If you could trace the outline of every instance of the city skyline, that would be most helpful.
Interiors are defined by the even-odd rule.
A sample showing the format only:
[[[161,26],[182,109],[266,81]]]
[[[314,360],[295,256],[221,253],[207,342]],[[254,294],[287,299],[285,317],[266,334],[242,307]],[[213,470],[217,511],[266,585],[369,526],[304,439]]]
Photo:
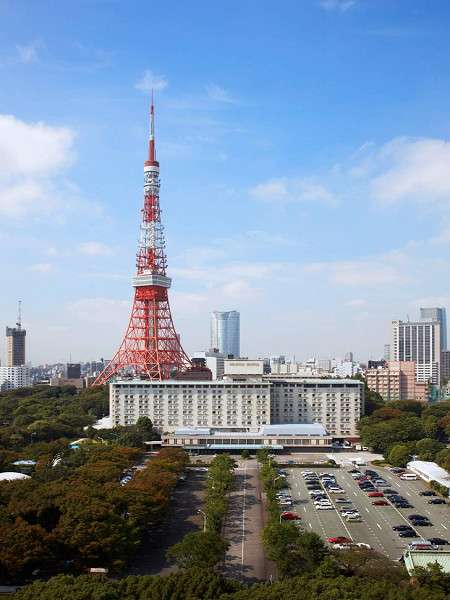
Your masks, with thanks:
[[[20,2],[0,7],[0,67],[3,83],[0,93],[0,213],[4,226],[0,235],[4,292],[0,300],[0,326],[14,322],[17,297],[23,298],[28,357],[34,364],[41,362],[111,358],[127,324],[141,190],[141,160],[147,132],[145,114],[151,87],[155,88],[163,182],[161,200],[169,248],[169,276],[173,278],[172,312],[188,354],[208,345],[209,313],[223,305],[235,307],[242,316],[241,354],[248,356],[284,353],[301,357],[342,355],[349,346],[358,357],[381,358],[393,319],[401,319],[425,306],[449,306],[448,267],[450,175],[448,55],[450,44],[446,36],[450,20],[442,1],[425,10],[420,2],[378,2],[326,3],[310,0],[300,5],[289,1],[290,25],[270,3],[241,5],[239,19],[229,7],[215,7],[205,14],[198,6],[181,7],[169,18],[160,2],[153,3],[150,53],[146,25],[151,9],[143,4],[139,14],[114,2],[100,6],[105,28],[91,30],[92,8],[86,4],[62,9],[44,1],[38,8]],[[185,31],[175,51],[168,42],[174,29]],[[183,45],[190,50],[191,59],[186,66]],[[129,18],[129,28],[123,33],[122,18]],[[6,349],[2,343],[0,354],[5,365]]]

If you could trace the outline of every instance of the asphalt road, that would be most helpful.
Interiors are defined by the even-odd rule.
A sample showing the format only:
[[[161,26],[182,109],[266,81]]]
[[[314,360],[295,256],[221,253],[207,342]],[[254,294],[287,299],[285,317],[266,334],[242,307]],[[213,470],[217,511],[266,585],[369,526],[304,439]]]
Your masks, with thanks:
[[[241,461],[235,471],[235,484],[229,500],[229,508],[224,526],[223,535],[230,543],[223,568],[223,574],[246,583],[250,583],[271,578],[274,570],[273,566],[265,557],[263,550],[261,538],[265,516],[257,463],[255,460]]]
[[[430,527],[416,527],[417,534],[425,539],[433,536],[450,540],[449,505],[429,505],[427,497],[419,496],[419,492],[428,488],[423,481],[403,481],[386,469],[376,466],[362,467],[374,470],[414,506],[410,509],[398,509],[393,506],[372,506],[373,498],[369,498],[366,493],[360,490],[346,468],[336,469],[322,469],[317,471],[330,473],[336,476],[338,484],[345,490],[345,494],[329,494],[331,501],[344,497],[352,501],[352,506],[336,504],[338,510],[321,511],[316,510],[309,496],[300,468],[287,469],[288,478],[294,503],[294,508],[300,515],[307,529],[314,531],[324,538],[335,536],[345,536],[356,542],[368,543],[374,550],[378,551],[392,559],[399,559],[408,543],[415,538],[400,538],[391,528],[396,525],[410,524],[406,515],[419,514],[427,516],[434,525]],[[362,523],[348,523],[341,516],[339,510],[348,507],[358,509],[362,519]]]

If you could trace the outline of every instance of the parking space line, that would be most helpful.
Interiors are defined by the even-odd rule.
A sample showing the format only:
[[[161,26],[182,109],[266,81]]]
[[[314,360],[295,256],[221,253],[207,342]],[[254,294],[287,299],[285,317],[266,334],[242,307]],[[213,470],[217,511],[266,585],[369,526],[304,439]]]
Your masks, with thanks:
[[[441,522],[441,526],[446,530],[449,529],[442,523]]]
[[[379,523],[376,523],[377,527],[381,530],[382,528]]]
[[[365,506],[365,510],[368,512],[366,513],[370,513],[369,509],[366,507]]]

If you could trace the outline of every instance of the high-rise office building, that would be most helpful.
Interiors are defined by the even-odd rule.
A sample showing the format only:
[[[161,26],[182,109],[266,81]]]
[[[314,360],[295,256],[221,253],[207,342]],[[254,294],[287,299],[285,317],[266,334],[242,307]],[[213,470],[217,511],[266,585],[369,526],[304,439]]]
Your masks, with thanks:
[[[426,320],[439,321],[440,325],[440,336],[441,352],[447,350],[447,330],[446,313],[446,309],[442,307],[433,307],[429,308],[420,308],[420,316],[421,320]]]
[[[236,311],[214,311],[211,315],[211,348],[217,348],[219,352],[227,356],[231,355],[235,358],[240,357],[240,314]]]
[[[440,332],[440,322],[431,320],[418,321],[414,322],[397,320],[392,322],[391,360],[405,362],[409,362],[414,361],[416,365],[416,380],[419,382],[425,382],[429,381],[436,385],[440,384],[441,339]]]

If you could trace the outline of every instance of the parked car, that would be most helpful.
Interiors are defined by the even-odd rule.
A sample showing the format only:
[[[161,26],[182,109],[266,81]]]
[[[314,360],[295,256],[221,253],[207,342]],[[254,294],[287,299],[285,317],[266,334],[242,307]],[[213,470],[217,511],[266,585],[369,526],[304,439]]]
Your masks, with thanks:
[[[419,495],[422,496],[436,496],[436,493],[434,491],[430,490],[426,490],[419,492]]]
[[[411,530],[407,530],[401,531],[398,533],[399,537],[403,538],[407,538],[418,537],[417,533],[412,529]]]
[[[446,502],[444,499],[440,498],[434,498],[429,500],[428,499],[428,504],[436,505],[441,504],[446,504]]]
[[[335,500],[336,505],[337,504],[351,504],[352,502],[353,501],[343,498],[339,498]]]
[[[325,540],[329,543],[334,544],[343,544],[350,543],[353,541],[352,540],[346,537],[342,536],[336,536],[334,537],[329,537]]]
[[[384,497],[384,496],[383,492],[378,491],[368,492],[368,497],[373,498],[379,498]]]
[[[331,503],[329,504],[321,504],[316,506],[316,509],[319,510],[334,510],[334,508],[332,504]]]
[[[357,514],[352,514],[354,515],[349,515],[345,517],[346,521],[353,522],[362,522],[362,520],[361,515]]]
[[[403,480],[409,481],[418,479],[417,475],[410,473],[405,473],[400,475],[400,479]]]
[[[295,512],[290,511],[286,511],[281,513],[280,518],[283,520],[301,520],[301,517]]]
[[[375,500],[376,501],[372,502],[372,505],[377,506],[387,506],[390,504],[385,500]]]
[[[412,528],[410,525],[402,524],[400,525],[394,526],[392,527],[393,531],[399,531],[412,530]]]
[[[429,538],[429,541],[433,544],[437,546],[441,546],[448,545],[450,544],[450,542],[444,539],[440,538]]]

